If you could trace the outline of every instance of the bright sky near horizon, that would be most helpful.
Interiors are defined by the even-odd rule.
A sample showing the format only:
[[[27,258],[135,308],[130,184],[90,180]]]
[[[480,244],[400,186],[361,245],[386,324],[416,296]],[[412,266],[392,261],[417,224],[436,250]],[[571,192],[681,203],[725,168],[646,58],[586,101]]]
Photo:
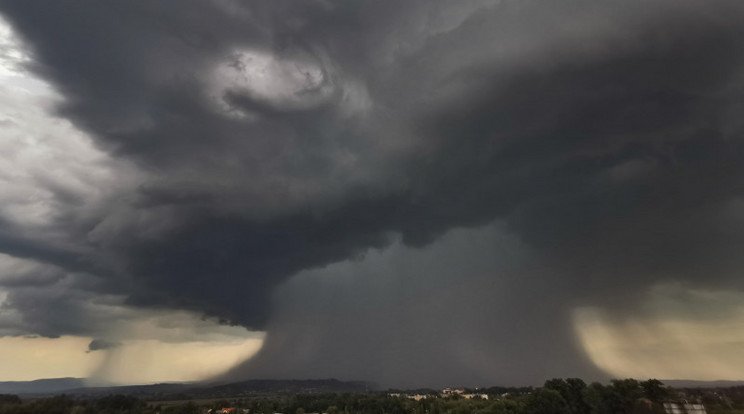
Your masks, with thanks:
[[[146,384],[166,382],[199,381],[218,375],[255,354],[261,348],[261,338],[248,338],[241,342],[229,343],[211,342],[187,342],[171,343],[154,340],[138,340],[120,343],[115,349],[88,351],[88,345],[94,338],[64,336],[59,338],[25,337],[0,337],[0,366],[4,367],[0,373],[0,381],[29,381],[38,379],[71,377],[88,379],[90,385],[113,385]]]
[[[139,384],[168,381],[196,381],[218,375],[255,354],[261,347],[263,334],[250,332],[241,327],[221,325],[216,321],[189,312],[139,311],[128,308],[117,299],[90,298],[87,311],[100,314],[113,313],[121,318],[116,325],[99,331],[98,335],[106,335],[108,347],[94,350],[88,347],[97,337],[65,335],[53,338],[30,335],[0,337],[0,381],[26,381],[45,378],[72,377],[89,378],[92,384]],[[53,217],[53,204],[44,200],[51,198],[42,189],[29,184],[39,169],[51,168],[58,179],[83,174],[94,180],[105,180],[110,173],[102,169],[101,160],[107,156],[92,146],[90,138],[63,119],[51,115],[48,110],[61,99],[50,85],[27,71],[21,65],[29,59],[27,52],[19,44],[7,22],[0,19],[0,85],[4,135],[0,147],[4,155],[0,175],[6,202],[2,205],[6,217],[31,226],[45,226]],[[5,326],[23,326],[23,318],[2,303],[8,298],[3,286],[22,282],[23,275],[43,266],[31,261],[0,254],[0,322]],[[50,279],[60,278],[51,268],[46,273]]]

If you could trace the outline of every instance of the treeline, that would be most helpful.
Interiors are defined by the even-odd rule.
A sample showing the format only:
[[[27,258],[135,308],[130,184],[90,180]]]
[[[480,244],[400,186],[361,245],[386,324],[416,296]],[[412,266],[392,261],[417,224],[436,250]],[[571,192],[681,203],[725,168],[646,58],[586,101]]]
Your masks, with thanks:
[[[588,384],[577,378],[547,380],[543,387],[510,388],[498,387],[477,390],[477,394],[487,394],[489,399],[453,397],[440,398],[435,391],[419,392],[428,396],[418,401],[409,398],[404,394],[392,396],[388,393],[328,393],[269,395],[261,397],[173,403],[147,401],[130,396],[115,395],[94,399],[80,399],[62,395],[39,399],[23,399],[13,395],[0,395],[0,414],[205,414],[211,409],[213,413],[227,407],[236,407],[236,414],[272,414],[276,413],[293,414],[325,413],[330,414],[664,414],[663,402],[684,400],[704,402],[709,414],[728,413],[744,413],[744,388],[706,390],[700,389],[672,389],[657,380],[638,381],[633,379],[614,380],[607,384]]]
[[[156,412],[145,402],[135,397],[118,395],[108,396],[92,400],[74,399],[64,395],[38,399],[23,400],[17,396],[11,395],[0,395],[0,414],[152,414]]]

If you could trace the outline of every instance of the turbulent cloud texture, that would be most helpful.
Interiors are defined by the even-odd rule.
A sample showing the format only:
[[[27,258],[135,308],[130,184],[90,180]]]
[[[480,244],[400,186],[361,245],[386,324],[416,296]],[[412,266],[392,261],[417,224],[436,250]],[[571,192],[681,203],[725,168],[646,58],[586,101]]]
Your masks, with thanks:
[[[0,265],[10,268],[0,278],[6,296],[1,305],[11,317],[0,316],[0,333],[97,336],[89,297],[123,298],[125,306],[196,311],[256,330],[268,330],[266,345],[257,358],[229,375],[332,375],[401,384],[512,381],[531,383],[550,375],[602,377],[581,351],[570,325],[574,308],[600,305],[619,318],[633,314],[644,291],[671,280],[691,286],[739,290],[744,218],[742,211],[744,4],[735,0],[587,1],[235,1],[231,0],[122,2],[72,0],[46,3],[3,1],[0,6],[25,54],[15,65],[48,81],[60,95],[50,108],[70,125],[16,134],[43,137],[59,150],[46,158],[12,159],[19,172],[1,171],[3,181],[22,180],[17,192],[34,191],[37,222],[8,206],[0,211]],[[10,131],[28,113],[10,112],[0,120]],[[94,146],[73,146],[90,138]]]

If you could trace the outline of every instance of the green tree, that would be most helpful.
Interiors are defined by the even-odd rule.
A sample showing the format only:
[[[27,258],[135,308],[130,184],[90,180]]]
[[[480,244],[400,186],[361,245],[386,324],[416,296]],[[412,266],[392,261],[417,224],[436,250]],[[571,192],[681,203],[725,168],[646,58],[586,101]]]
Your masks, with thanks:
[[[531,414],[569,414],[568,406],[565,400],[558,391],[548,388],[543,388],[536,390],[528,396],[526,403],[527,412]]]
[[[664,400],[670,398],[670,391],[666,388],[662,382],[656,379],[650,379],[645,381],[640,384],[643,391],[644,396],[648,399],[655,403],[660,403]]]
[[[589,405],[585,402],[583,393],[586,387],[586,383],[582,380],[578,378],[570,378],[566,379],[553,379],[546,381],[544,387],[559,392],[565,401],[566,402],[568,411],[572,414],[587,414],[591,411]]]

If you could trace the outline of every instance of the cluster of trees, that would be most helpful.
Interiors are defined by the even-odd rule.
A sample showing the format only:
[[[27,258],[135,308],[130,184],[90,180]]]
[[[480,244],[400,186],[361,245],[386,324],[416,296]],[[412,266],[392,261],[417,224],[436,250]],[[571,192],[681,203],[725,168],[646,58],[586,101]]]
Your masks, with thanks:
[[[660,381],[652,380],[641,382],[631,379],[613,381],[607,385],[596,383],[588,385],[582,380],[577,378],[553,379],[546,382],[542,388],[501,389],[499,393],[493,395],[488,388],[489,400],[451,398],[447,399],[426,399],[411,404],[405,412],[415,414],[664,414],[663,401],[678,397],[674,391],[665,387]]]
[[[570,378],[568,379],[555,379],[546,381],[544,387],[533,392],[525,401],[527,412],[541,414],[661,414],[665,412],[663,405],[664,401],[678,397],[672,389],[664,387],[660,381],[653,379],[642,382],[633,379],[613,380],[608,386],[597,383],[586,385],[581,379]]]
[[[233,400],[192,401],[179,403],[149,402],[130,396],[111,396],[95,399],[76,399],[64,395],[41,399],[23,400],[16,396],[0,395],[0,414],[204,414],[210,409],[216,411],[224,407],[233,407],[250,410],[250,414],[271,414],[275,413],[294,414],[318,413],[337,414],[664,414],[663,402],[670,400],[698,400],[705,403],[709,414],[729,413],[744,414],[744,387],[721,390],[673,390],[657,380],[639,381],[633,379],[615,380],[608,384],[588,384],[577,378],[547,380],[542,388],[490,388],[477,391],[489,395],[489,399],[439,398],[435,392],[429,392],[428,398],[417,401],[402,396],[393,398],[387,393],[342,393],[271,395]]]
[[[114,395],[91,400],[74,399],[64,395],[38,399],[23,400],[17,396],[11,395],[0,395],[0,414],[155,414],[155,411],[146,402],[130,396]]]

